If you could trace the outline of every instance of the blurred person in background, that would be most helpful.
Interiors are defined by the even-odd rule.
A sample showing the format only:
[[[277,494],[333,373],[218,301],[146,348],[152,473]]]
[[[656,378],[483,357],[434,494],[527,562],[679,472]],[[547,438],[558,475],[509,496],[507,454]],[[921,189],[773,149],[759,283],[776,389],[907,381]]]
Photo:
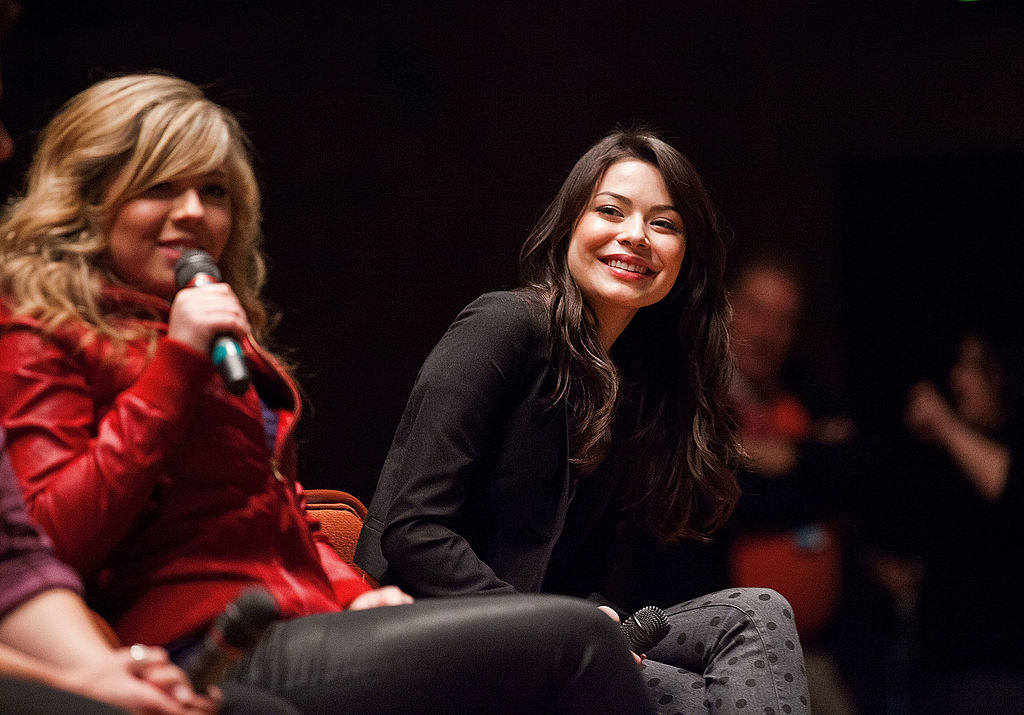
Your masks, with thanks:
[[[798,265],[784,258],[759,257],[741,265],[731,282],[730,299],[733,310],[729,341],[736,366],[729,392],[749,464],[738,475],[743,492],[731,522],[727,545],[730,581],[733,586],[763,585],[775,588],[790,600],[804,647],[812,703],[823,712],[840,713],[853,712],[853,702],[839,674],[826,638],[839,606],[843,577],[842,553],[838,521],[844,457],[855,433],[851,419],[830,415],[813,405],[813,391],[793,368],[793,353],[804,314],[804,285]]]
[[[916,504],[923,519],[923,535],[917,551],[923,570],[917,600],[914,651],[917,713],[1019,712],[1024,689],[1024,627],[1012,612],[1022,579],[1020,552],[1024,530],[1024,466],[1016,457],[1024,445],[1021,420],[1024,391],[1024,346],[1019,329],[1004,326],[971,330],[960,340],[956,361],[949,373],[947,395],[931,381],[918,382],[910,389],[905,410],[906,426],[919,443],[908,468],[909,490],[916,497],[902,509],[904,530]],[[1006,617],[996,608],[1010,607]]]

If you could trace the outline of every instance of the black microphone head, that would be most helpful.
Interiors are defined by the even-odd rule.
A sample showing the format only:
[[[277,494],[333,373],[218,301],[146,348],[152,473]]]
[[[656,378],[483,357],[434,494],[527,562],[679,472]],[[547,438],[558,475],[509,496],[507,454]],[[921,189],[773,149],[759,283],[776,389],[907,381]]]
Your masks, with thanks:
[[[666,614],[660,608],[653,606],[648,606],[641,609],[622,623],[622,630],[628,641],[633,652],[643,654],[662,640],[668,633],[670,628]]]
[[[221,637],[226,644],[233,647],[243,649],[251,648],[260,638],[268,626],[281,616],[276,600],[265,588],[255,587],[246,590],[234,601],[228,605],[220,618]]]
[[[217,281],[221,281],[221,275],[212,257],[205,251],[198,249],[185,249],[175,264],[174,270],[176,290],[180,290],[190,284],[196,276],[202,274],[209,275]]]

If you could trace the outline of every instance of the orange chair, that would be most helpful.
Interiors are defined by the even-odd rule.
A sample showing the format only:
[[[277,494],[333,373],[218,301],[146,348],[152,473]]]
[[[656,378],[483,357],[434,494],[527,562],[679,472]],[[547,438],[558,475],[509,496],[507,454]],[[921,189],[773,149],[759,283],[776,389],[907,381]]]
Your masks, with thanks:
[[[332,547],[366,582],[375,587],[379,585],[373,578],[357,566],[354,561],[354,554],[358,538],[368,510],[358,498],[346,492],[332,489],[309,489],[304,492],[308,512],[320,522],[322,532],[326,535]]]

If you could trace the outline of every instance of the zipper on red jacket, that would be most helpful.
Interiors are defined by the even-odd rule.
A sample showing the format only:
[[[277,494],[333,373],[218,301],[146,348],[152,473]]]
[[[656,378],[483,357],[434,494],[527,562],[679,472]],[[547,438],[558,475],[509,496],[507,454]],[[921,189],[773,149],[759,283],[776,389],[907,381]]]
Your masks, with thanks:
[[[279,468],[279,460],[275,455],[271,455],[270,460],[270,464],[272,472],[274,476],[278,481],[282,483],[286,483],[287,481],[283,474],[281,472]]]

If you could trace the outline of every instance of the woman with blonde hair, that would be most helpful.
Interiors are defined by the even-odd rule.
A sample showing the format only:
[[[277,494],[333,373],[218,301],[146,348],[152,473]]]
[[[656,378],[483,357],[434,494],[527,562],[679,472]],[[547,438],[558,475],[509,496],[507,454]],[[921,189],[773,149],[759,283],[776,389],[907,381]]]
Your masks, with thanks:
[[[0,424],[7,432],[9,455],[32,514],[49,534],[59,556],[83,573],[94,605],[110,620],[122,641],[163,644],[178,663],[195,653],[214,620],[244,587],[259,586],[273,594],[282,615],[236,670],[234,679],[266,687],[307,711],[567,710],[627,712],[647,707],[634,666],[612,621],[569,599],[535,598],[417,603],[395,587],[373,590],[334,553],[305,509],[292,432],[301,409],[300,393],[279,360],[263,346],[271,322],[259,296],[265,269],[259,250],[259,195],[244,136],[235,118],[187,81],[155,73],[103,80],[70,100],[43,131],[24,195],[11,204],[0,223]],[[211,340],[226,333],[239,342],[253,379],[239,395],[228,389],[210,363]],[[215,262],[224,282],[176,289],[175,266],[188,249],[202,249]],[[492,677],[497,668],[520,687],[495,694]],[[458,673],[460,687],[452,688],[443,675]]]

